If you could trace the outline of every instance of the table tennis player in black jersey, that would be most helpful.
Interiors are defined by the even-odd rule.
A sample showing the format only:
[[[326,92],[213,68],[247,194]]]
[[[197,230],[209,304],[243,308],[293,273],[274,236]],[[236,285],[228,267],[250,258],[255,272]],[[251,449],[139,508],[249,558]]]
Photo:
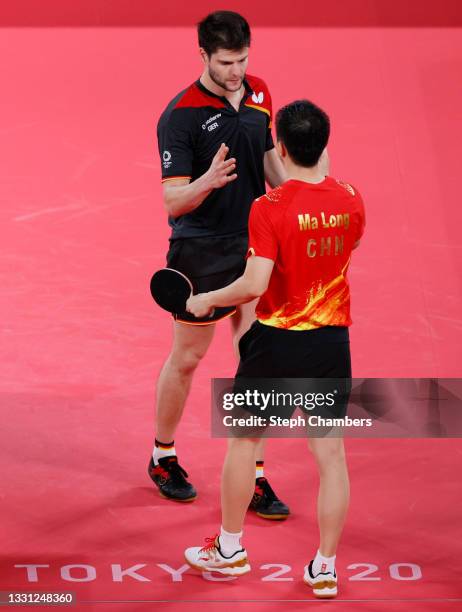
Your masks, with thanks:
[[[274,147],[271,131],[272,107],[270,94],[264,80],[246,73],[251,37],[249,25],[241,15],[228,11],[218,11],[209,15],[198,24],[199,48],[204,67],[201,77],[182,91],[167,105],[158,122],[158,142],[162,168],[163,197],[171,228],[170,247],[167,254],[167,266],[180,271],[191,280],[195,293],[208,292],[229,284],[244,272],[248,240],[248,220],[251,203],[265,192],[265,179],[272,188],[285,181],[285,170]],[[235,307],[217,308],[211,316],[197,318],[186,311],[174,314],[172,349],[157,380],[156,437],[148,472],[163,497],[180,502],[194,501],[197,494],[185,471],[178,461],[174,440],[188,396],[195,370],[211,344],[217,322],[230,317],[235,355],[239,358],[238,348],[239,340],[255,319],[255,302]],[[263,440],[257,453],[255,491],[250,507],[260,516],[269,519],[286,519],[290,510],[277,496],[264,475]],[[211,477],[215,478],[216,468],[213,464]]]

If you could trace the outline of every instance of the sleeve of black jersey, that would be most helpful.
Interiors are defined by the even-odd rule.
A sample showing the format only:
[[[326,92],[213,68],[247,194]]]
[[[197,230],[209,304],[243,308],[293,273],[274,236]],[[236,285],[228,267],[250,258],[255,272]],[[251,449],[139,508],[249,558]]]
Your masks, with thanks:
[[[269,151],[275,147],[272,136],[272,127],[273,117],[272,100],[270,94],[268,90],[269,113],[269,118],[267,127],[266,138],[265,151]]]
[[[190,109],[174,109],[164,113],[160,119],[157,128],[158,143],[161,166],[162,182],[176,178],[191,178],[192,174],[193,154],[193,142]]]

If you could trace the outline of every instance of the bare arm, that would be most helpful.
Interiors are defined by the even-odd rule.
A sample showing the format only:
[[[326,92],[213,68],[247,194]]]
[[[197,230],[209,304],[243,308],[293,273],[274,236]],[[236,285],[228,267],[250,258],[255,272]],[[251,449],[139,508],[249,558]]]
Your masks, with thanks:
[[[199,206],[212,190],[205,179],[205,175],[203,175],[191,183],[189,179],[173,179],[163,184],[163,197],[165,209],[169,215],[174,218],[190,212]]]
[[[198,207],[211,192],[213,189],[220,188],[237,178],[237,174],[232,173],[236,166],[236,162],[235,158],[224,160],[230,148],[222,144],[212,161],[209,169],[201,176],[190,183],[188,179],[174,179],[164,183],[163,195],[165,208],[170,216],[174,218],[192,211]]]
[[[283,164],[275,147],[272,149],[265,152],[264,159],[264,168],[265,178],[268,184],[273,188],[283,183],[288,178]]]
[[[274,261],[267,258],[256,256],[250,256],[247,260],[246,268],[243,275],[231,284],[221,289],[203,294],[199,294],[190,298],[187,303],[187,311],[192,313],[197,317],[202,317],[208,314],[216,307],[222,307],[238,305],[244,303],[249,302],[263,294],[267,289],[274,265]]]

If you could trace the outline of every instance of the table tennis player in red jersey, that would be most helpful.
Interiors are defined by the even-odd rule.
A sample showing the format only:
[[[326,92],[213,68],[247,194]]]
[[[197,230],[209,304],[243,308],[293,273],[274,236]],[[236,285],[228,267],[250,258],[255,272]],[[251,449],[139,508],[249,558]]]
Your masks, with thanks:
[[[352,252],[358,245],[364,229],[365,219],[362,200],[356,188],[323,174],[331,122],[325,112],[307,100],[300,100],[281,108],[276,117],[277,147],[289,177],[283,184],[255,200],[249,218],[249,248],[245,272],[239,279],[222,289],[194,296],[188,300],[187,309],[196,316],[204,316],[214,308],[247,302],[260,296],[256,311],[257,319],[240,341],[240,361],[235,378],[323,378],[351,379],[351,369],[349,338],[350,314],[350,293],[347,274]],[[220,534],[210,539],[205,546],[188,548],[185,552],[187,562],[196,569],[237,576],[250,571],[247,552],[241,544],[244,517],[253,493],[256,438],[230,438],[222,476],[222,525]],[[342,437],[309,438],[310,449],[317,463],[320,479],[318,505],[319,546],[316,555],[305,569],[304,580],[318,597],[333,597],[337,595],[336,553],[349,503],[349,480]]]

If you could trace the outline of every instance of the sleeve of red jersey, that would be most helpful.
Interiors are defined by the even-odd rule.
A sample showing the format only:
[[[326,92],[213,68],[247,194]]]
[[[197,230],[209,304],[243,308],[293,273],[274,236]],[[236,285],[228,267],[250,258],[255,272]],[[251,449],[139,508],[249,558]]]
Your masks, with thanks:
[[[278,241],[271,218],[271,205],[266,203],[263,198],[255,201],[252,206],[249,218],[249,246],[247,256],[254,255],[267,258],[276,261],[278,250]]]

